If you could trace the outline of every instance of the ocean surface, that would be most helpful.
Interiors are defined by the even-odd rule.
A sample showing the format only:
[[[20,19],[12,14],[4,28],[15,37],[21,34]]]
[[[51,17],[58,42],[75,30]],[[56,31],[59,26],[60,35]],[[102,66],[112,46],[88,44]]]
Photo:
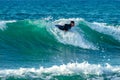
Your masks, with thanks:
[[[0,80],[120,80],[120,0],[0,0]],[[71,20],[75,21],[75,25],[72,29],[67,32],[61,31],[54,25],[58,24],[62,25],[70,22]]]

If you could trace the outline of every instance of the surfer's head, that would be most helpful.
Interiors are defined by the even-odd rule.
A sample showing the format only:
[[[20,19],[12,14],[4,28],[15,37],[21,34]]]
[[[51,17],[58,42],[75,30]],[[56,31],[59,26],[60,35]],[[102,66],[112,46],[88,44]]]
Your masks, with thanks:
[[[70,22],[71,27],[73,27],[75,24],[75,22],[73,21]]]

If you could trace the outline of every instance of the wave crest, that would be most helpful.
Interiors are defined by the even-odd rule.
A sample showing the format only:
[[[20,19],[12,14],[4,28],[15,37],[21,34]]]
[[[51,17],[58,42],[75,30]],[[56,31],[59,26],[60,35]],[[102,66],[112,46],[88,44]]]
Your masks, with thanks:
[[[95,77],[99,79],[102,79],[100,78],[105,79],[105,78],[112,79],[116,79],[114,78],[120,79],[119,75],[120,73],[120,67],[118,66],[112,66],[106,63],[106,65],[104,66],[94,64],[90,64],[86,62],[82,62],[84,63],[69,63],[65,65],[65,64],[59,66],[55,65],[51,67],[47,68],[41,67],[38,69],[32,68],[28,68],[12,69],[0,70],[0,76],[1,80],[4,76],[4,78],[7,77],[5,78],[13,77],[13,76],[17,78],[26,78],[26,77],[34,79],[35,78],[46,79],[50,80],[48,79],[54,79],[56,75],[57,76],[71,76],[69,75],[73,76],[77,75],[81,76],[85,79],[92,79],[92,78],[94,79]],[[112,77],[113,76],[115,77]]]

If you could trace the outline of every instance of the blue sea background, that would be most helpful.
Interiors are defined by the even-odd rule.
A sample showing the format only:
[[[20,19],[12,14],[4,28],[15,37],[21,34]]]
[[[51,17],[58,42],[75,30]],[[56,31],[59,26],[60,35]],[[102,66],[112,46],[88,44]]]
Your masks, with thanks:
[[[3,20],[10,20],[15,19],[19,20],[28,19],[38,19],[51,16],[52,17],[55,19],[64,18],[83,18],[88,21],[95,21],[118,24],[120,23],[120,19],[119,21],[120,16],[119,14],[120,12],[119,7],[120,9],[120,4],[119,6],[120,1],[118,0],[85,0],[52,0],[0,0],[0,15],[1,13],[0,19]]]
[[[0,80],[72,80],[119,80],[120,78],[120,0],[0,0]],[[75,21],[76,25],[70,31],[66,32],[60,30],[55,27],[56,24],[65,24],[70,22],[71,20]]]

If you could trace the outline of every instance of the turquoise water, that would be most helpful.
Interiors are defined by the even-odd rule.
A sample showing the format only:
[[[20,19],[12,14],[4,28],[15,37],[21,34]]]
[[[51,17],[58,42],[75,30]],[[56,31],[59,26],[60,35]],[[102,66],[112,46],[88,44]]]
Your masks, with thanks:
[[[106,0],[102,1],[96,0],[89,1],[85,0],[68,0],[64,1],[56,0],[26,0],[28,1],[22,0],[4,0],[6,1],[1,0],[0,3],[0,80],[119,80],[120,78],[120,26],[120,17],[119,0]],[[62,31],[55,27],[56,24],[63,24],[68,23],[72,20],[74,20],[76,24],[74,28],[67,32]]]

